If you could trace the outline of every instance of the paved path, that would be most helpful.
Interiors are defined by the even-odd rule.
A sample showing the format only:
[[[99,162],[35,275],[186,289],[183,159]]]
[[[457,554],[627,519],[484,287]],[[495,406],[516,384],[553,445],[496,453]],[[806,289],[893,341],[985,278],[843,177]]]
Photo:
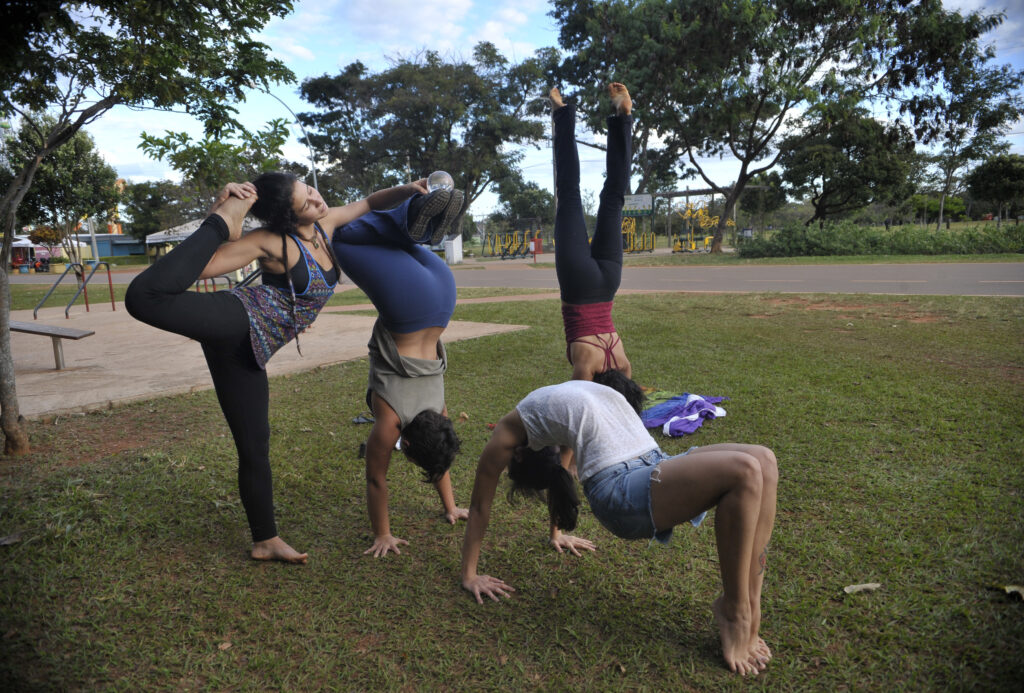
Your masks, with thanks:
[[[849,293],[923,295],[1024,296],[1024,262],[964,262],[954,263],[775,265],[624,267],[621,289],[648,291],[826,293]],[[530,259],[502,260],[473,258],[453,268],[458,288],[482,287],[532,288],[558,291],[552,254],[541,254],[537,266]],[[53,282],[48,275],[16,275],[10,275],[12,284]],[[126,284],[142,269],[125,268],[112,271],[113,283]],[[97,274],[89,286],[96,282],[96,295],[101,297],[106,288],[106,278]]]
[[[20,412],[23,416],[32,417],[102,408],[130,401],[206,389],[212,386],[201,348],[197,342],[138,322],[129,316],[120,302],[113,312],[109,303],[93,305],[87,314],[80,305],[72,309],[70,319],[65,319],[63,308],[46,308],[40,311],[38,323],[93,330],[97,334],[77,341],[64,340],[65,370],[56,371],[49,337],[12,332],[11,337]],[[366,347],[375,317],[345,314],[356,307],[327,308],[312,328],[301,336],[303,357],[291,343],[281,349],[267,365],[270,376],[302,371],[366,356]],[[453,321],[445,331],[445,341],[450,342],[519,330],[525,326]],[[32,311],[12,311],[10,319],[32,321]]]

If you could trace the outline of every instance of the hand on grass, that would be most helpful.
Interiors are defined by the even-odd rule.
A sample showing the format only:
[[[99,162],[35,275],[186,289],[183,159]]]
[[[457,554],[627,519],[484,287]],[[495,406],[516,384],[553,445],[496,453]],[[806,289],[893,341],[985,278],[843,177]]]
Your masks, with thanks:
[[[469,516],[469,511],[465,508],[460,508],[456,507],[455,509],[449,512],[445,512],[445,517],[448,522],[453,525],[459,520],[467,520]]]
[[[492,577],[488,575],[479,575],[472,578],[464,578],[462,582],[463,588],[472,593],[478,604],[483,604],[483,596],[487,596],[495,602],[500,601],[499,597],[509,597],[511,592],[515,592],[514,588],[497,578]]]
[[[371,554],[377,558],[386,556],[391,551],[400,556],[401,552],[398,548],[399,545],[408,545],[409,541],[389,535],[376,537],[373,544],[368,550],[364,551],[364,555]]]
[[[560,554],[567,550],[576,556],[581,556],[580,550],[596,551],[596,545],[590,540],[580,537],[559,533],[550,539],[550,543]]]

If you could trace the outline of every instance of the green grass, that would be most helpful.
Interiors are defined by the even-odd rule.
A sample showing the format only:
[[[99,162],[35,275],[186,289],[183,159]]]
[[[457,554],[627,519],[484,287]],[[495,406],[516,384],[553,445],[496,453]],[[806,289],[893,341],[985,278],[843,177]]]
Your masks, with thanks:
[[[349,422],[364,409],[366,361],[357,361],[271,381],[271,443],[278,521],[283,538],[312,556],[305,568],[247,561],[248,534],[237,496],[234,449],[212,391],[32,424],[33,454],[0,465],[0,536],[20,535],[2,551],[0,579],[0,679],[5,690],[317,690],[708,690],[749,688],[722,668],[708,605],[719,590],[712,515],[700,530],[679,527],[671,547],[617,540],[601,528],[583,505],[578,533],[596,540],[599,552],[578,559],[547,548],[544,508],[496,498],[480,568],[516,586],[514,599],[478,606],[457,584],[462,528],[443,524],[436,495],[398,455],[390,470],[392,530],[410,541],[401,556],[378,560],[361,555],[371,542],[365,510],[363,468],[355,453],[370,427]],[[620,296],[615,317],[642,385],[728,397],[727,414],[684,439],[659,439],[667,453],[722,441],[758,442],[774,448],[780,462],[779,512],[765,585],[763,634],[777,657],[753,685],[774,690],[1018,690],[1024,675],[1024,605],[989,587],[1024,582],[1024,464],[1024,300],[1000,298],[676,294]],[[464,445],[453,469],[456,499],[467,504],[476,460],[494,422],[531,389],[566,378],[558,300],[547,300],[526,313],[506,304],[459,305],[455,319],[530,324],[530,330],[450,344],[447,407],[470,418],[456,425]],[[845,595],[844,585],[881,582],[879,591]]]

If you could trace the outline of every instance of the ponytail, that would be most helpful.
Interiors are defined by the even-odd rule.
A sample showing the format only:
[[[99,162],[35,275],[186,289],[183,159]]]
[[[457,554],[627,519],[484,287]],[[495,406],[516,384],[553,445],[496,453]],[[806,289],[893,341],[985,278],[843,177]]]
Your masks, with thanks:
[[[546,447],[539,452],[523,446],[507,468],[512,485],[507,496],[511,503],[516,495],[527,496],[543,500],[546,496],[549,513],[555,524],[560,530],[571,531],[576,527],[580,502],[572,476],[561,466],[557,449],[553,447]]]

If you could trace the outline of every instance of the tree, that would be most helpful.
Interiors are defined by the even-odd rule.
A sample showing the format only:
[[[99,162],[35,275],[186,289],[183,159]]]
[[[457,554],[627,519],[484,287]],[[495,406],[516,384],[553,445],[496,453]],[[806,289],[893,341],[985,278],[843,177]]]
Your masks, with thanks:
[[[740,199],[738,203],[741,209],[747,213],[758,218],[759,227],[763,229],[765,225],[765,215],[781,208],[787,202],[787,196],[783,186],[783,180],[779,173],[773,171],[766,173],[759,174],[751,179],[751,184]]]
[[[46,226],[38,226],[30,232],[28,238],[34,245],[46,247],[50,256],[53,257],[55,248],[62,245],[64,234],[59,230]]]
[[[990,47],[976,61],[959,64],[947,74],[944,93],[924,97],[937,101],[934,107],[937,114],[938,139],[943,145],[935,160],[940,176],[940,200],[937,217],[937,228],[941,228],[947,198],[954,190],[957,177],[962,170],[972,163],[1006,151],[1009,146],[1000,139],[1024,112],[1024,99],[1019,90],[1024,80],[1024,71],[1017,71],[1006,65],[996,68],[984,66],[994,56]]]
[[[845,215],[874,203],[888,204],[906,199],[912,192],[912,186],[908,179],[916,145],[911,134],[899,122],[886,126],[861,112],[829,119],[824,123],[812,127],[818,134],[810,138],[800,134],[784,139],[781,144],[779,162],[784,169],[783,179],[792,186],[794,194],[808,195],[815,211],[805,225]]]
[[[1008,213],[1012,204],[1024,201],[1024,156],[1013,154],[1002,154],[991,158],[975,168],[967,177],[967,185],[973,196],[995,203],[999,212],[997,216],[997,228],[1001,223],[1004,213]]]
[[[273,119],[264,129],[254,133],[236,124],[227,124],[216,137],[208,132],[203,140],[194,140],[185,132],[166,132],[164,137],[159,138],[143,132],[140,147],[150,158],[167,160],[174,169],[182,173],[185,181],[198,189],[201,201],[211,200],[225,181],[240,181],[251,180],[261,173],[278,167],[281,150],[289,135],[285,119]]]
[[[947,12],[939,0],[816,0],[689,0],[685,3],[672,0],[553,0],[552,15],[560,25],[560,44],[570,54],[558,69],[564,81],[581,89],[576,95],[599,127],[599,95],[607,80],[623,81],[634,93],[635,138],[644,166],[699,177],[726,200],[715,235],[714,250],[720,252],[723,229],[746,185],[757,175],[773,169],[779,155],[779,140],[796,125],[797,116],[823,110],[846,112],[867,99],[898,108],[922,139],[936,137],[935,103],[923,109],[916,99],[942,90],[944,74],[954,66],[979,60],[978,36],[1002,22],[1001,14]],[[700,160],[732,155],[739,165],[731,184],[716,183]],[[797,132],[808,139],[818,134],[813,125],[822,119],[806,118]]]
[[[184,184],[180,184],[165,180],[127,185],[121,200],[128,220],[126,227],[129,234],[140,240],[144,240],[146,236],[187,222],[202,216],[209,205],[202,201],[199,192]]]
[[[495,217],[511,221],[521,218],[538,218],[541,224],[553,224],[555,209],[554,196],[548,191],[531,182],[525,182],[520,174],[517,172],[497,184],[500,205],[499,212]]]
[[[10,292],[7,271],[18,209],[43,161],[84,127],[116,105],[164,109],[178,106],[202,119],[209,133],[216,135],[226,124],[234,122],[231,102],[244,99],[244,88],[294,78],[282,62],[269,58],[268,47],[252,38],[273,16],[283,16],[291,10],[291,0],[237,0],[228,3],[166,2],[162,0],[91,0],[75,3],[15,0],[0,7],[0,20],[6,28],[4,57],[0,61],[0,115],[16,115],[37,131],[39,146],[5,186],[0,203],[3,242],[0,251],[0,427],[5,435],[5,453],[22,454],[30,450],[27,435],[20,421],[9,333]],[[46,127],[30,114],[48,112],[54,117],[53,127]]]
[[[363,195],[383,185],[399,183],[438,170],[448,170],[466,193],[467,206],[492,184],[512,176],[521,155],[508,145],[533,143],[543,137],[544,125],[529,115],[539,113],[537,96],[546,82],[545,74],[554,60],[550,49],[513,65],[490,43],[479,43],[474,49],[472,62],[444,60],[431,50],[414,59],[401,59],[382,72],[371,74],[361,62],[351,63],[337,75],[306,80],[300,89],[304,98],[320,111],[299,114],[299,120],[308,128],[313,149],[326,154],[336,194],[346,196]]]
[[[95,149],[92,137],[84,131],[79,131],[41,163],[35,175],[32,186],[23,199],[20,209],[21,215],[31,222],[46,225],[58,231],[65,255],[71,262],[81,262],[77,240],[73,237],[83,219],[104,214],[118,204],[117,172],[105,162]],[[12,168],[18,168],[39,148],[38,131],[23,122],[16,142],[9,149]],[[36,121],[52,128],[53,117],[36,115]]]

